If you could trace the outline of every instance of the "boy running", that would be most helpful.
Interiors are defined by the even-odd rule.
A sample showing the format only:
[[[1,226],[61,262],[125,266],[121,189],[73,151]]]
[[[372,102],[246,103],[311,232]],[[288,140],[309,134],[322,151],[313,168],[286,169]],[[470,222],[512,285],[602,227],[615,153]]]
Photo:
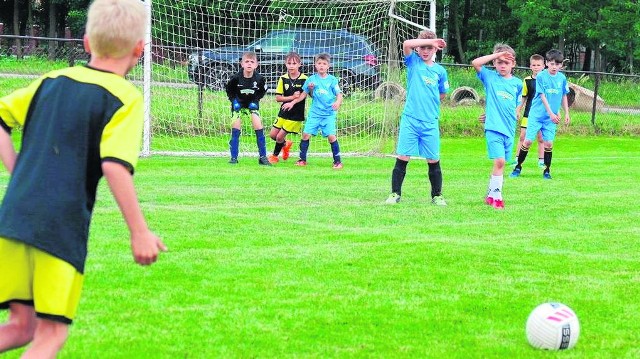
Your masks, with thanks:
[[[139,154],[143,124],[143,94],[124,77],[137,63],[143,51],[148,12],[140,0],[95,0],[89,8],[83,46],[92,57],[86,66],[68,68],[48,73],[28,86],[0,99],[0,157],[11,175],[0,210],[0,307],[10,311],[8,322],[0,326],[0,353],[32,343],[23,354],[23,358],[54,358],[67,340],[69,326],[74,320],[83,284],[90,224],[99,180],[104,175],[128,226],[134,260],[141,265],[151,265],[166,247],[148,227],[139,206],[132,178]],[[20,125],[23,130],[21,151],[17,157],[10,136],[10,130]]]

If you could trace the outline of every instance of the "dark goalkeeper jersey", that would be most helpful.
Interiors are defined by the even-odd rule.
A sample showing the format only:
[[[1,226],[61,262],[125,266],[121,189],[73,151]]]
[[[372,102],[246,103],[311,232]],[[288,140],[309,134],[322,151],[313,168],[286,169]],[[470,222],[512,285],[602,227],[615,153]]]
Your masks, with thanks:
[[[247,108],[250,102],[258,103],[261,98],[266,94],[266,83],[264,77],[255,71],[250,79],[243,76],[243,70],[231,77],[229,81],[226,85],[226,92],[230,101],[237,97],[242,107]]]
[[[90,221],[95,201],[98,182],[103,175],[101,165],[103,161],[115,161],[125,166],[132,173],[137,162],[142,138],[143,116],[142,94],[129,82],[120,76],[86,67],[74,67],[48,73],[28,86],[0,99],[0,125],[7,131],[17,126],[23,126],[22,145],[0,209],[0,236],[23,242],[38,248],[73,265],[80,273],[84,272]]]

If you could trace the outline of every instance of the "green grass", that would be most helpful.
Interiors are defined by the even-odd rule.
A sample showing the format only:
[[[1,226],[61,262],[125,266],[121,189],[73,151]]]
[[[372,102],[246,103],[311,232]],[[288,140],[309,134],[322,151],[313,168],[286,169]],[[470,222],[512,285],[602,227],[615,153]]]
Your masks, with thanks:
[[[280,358],[404,357],[429,358],[632,358],[640,356],[638,345],[640,298],[638,210],[640,142],[634,138],[560,136],[554,146],[553,181],[544,181],[532,158],[526,161],[521,179],[505,179],[506,211],[496,211],[482,204],[490,169],[482,138],[445,138],[441,147],[446,209],[429,205],[429,188],[424,161],[410,162],[400,205],[391,207],[382,204],[389,191],[393,158],[346,158],[343,171],[332,171],[329,158],[311,158],[307,168],[296,168],[290,160],[273,168],[259,168],[254,158],[241,158],[239,166],[229,166],[224,158],[186,158],[154,157],[141,160],[135,178],[142,206],[152,227],[171,248],[152,268],[139,267],[132,262],[125,226],[106,187],[102,184],[93,222],[85,286],[76,323],[59,358],[216,358],[257,357]],[[577,348],[558,354],[535,350],[526,343],[524,328],[528,314],[536,305],[548,301],[561,301],[576,310],[583,330]],[[2,357],[18,358],[19,349]]]

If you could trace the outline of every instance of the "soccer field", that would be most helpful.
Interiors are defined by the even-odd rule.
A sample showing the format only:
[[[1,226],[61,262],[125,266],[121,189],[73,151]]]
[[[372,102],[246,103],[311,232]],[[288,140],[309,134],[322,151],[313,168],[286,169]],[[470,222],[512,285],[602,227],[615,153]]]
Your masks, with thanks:
[[[135,179],[142,205],[150,225],[170,248],[153,267],[138,267],[131,258],[126,227],[106,186],[102,182],[93,222],[84,291],[76,321],[60,358],[333,358],[356,357],[397,358],[549,358],[549,353],[528,346],[524,329],[528,313],[541,302],[556,301],[569,305],[581,319],[581,335],[576,348],[552,357],[575,358],[640,358],[640,207],[640,138],[565,137],[555,141],[551,182],[543,180],[533,149],[520,178],[504,180],[505,211],[497,211],[483,204],[491,165],[481,138],[442,140],[442,166],[447,207],[431,207],[426,162],[415,160],[409,164],[401,201],[396,207],[383,204],[389,192],[394,158],[345,158],[343,171],[331,170],[331,158],[310,158],[307,168],[294,167],[295,157],[272,168],[259,167],[256,158],[240,158],[240,165],[228,166],[226,158],[189,158],[155,157],[140,160]],[[17,359],[20,350],[2,356]],[[3,171],[0,182],[5,185],[9,177]]]

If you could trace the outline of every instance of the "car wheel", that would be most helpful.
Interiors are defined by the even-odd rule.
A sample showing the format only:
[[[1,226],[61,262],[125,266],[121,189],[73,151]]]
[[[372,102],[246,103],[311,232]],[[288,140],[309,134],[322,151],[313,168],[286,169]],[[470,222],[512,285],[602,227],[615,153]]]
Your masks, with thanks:
[[[233,74],[231,69],[223,65],[213,65],[205,70],[202,80],[203,86],[213,91],[220,91],[224,90],[226,85]]]

